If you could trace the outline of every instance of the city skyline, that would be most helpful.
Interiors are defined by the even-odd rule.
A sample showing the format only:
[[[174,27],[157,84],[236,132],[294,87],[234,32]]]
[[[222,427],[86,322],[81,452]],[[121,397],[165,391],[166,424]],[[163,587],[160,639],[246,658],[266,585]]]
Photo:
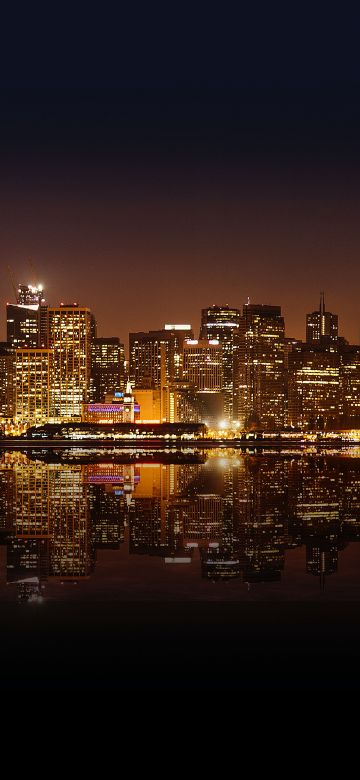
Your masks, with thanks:
[[[304,309],[302,298],[298,303],[299,315],[295,316],[297,321],[299,317],[299,328],[301,332],[294,332],[289,324],[294,321],[294,317],[286,313],[288,309],[287,303],[279,298],[260,301],[249,295],[243,300],[235,302],[221,300],[218,294],[213,301],[208,301],[206,305],[198,293],[199,300],[193,319],[181,315],[188,307],[176,309],[180,312],[179,317],[171,316],[164,318],[159,313],[158,307],[144,327],[140,327],[140,322],[144,321],[140,312],[134,328],[126,330],[126,322],[122,334],[117,329],[109,331],[97,314],[97,302],[101,302],[98,310],[102,310],[102,298],[87,301],[75,296],[74,291],[69,291],[68,295],[62,296],[55,291],[51,300],[47,280],[42,276],[41,289],[46,296],[46,306],[57,307],[74,303],[82,307],[90,309],[95,318],[97,329],[97,337],[105,339],[117,337],[124,346],[127,359],[129,359],[129,336],[132,332],[136,333],[141,332],[160,331],[166,323],[189,323],[195,339],[199,338],[201,327],[203,306],[212,307],[227,307],[231,310],[237,309],[241,310],[247,304],[266,306],[280,305],[285,323],[285,337],[307,341],[307,318],[310,312],[319,312],[322,305],[322,301],[324,296],[326,312],[335,312],[339,319],[339,335],[346,339],[349,343],[360,344],[360,313],[359,311],[358,339],[351,338],[354,328],[345,333],[343,322],[346,318],[335,304],[327,305],[329,297],[326,291],[321,290],[313,295],[313,304]],[[41,282],[32,279],[25,266],[25,271],[19,282],[14,286],[15,277],[13,269],[7,273],[8,285],[11,295],[4,301],[3,309],[6,313],[6,306],[16,304],[15,291],[19,283],[19,287],[24,286],[24,279],[36,289]],[[1,341],[6,342],[6,315],[1,318],[0,329]]]
[[[274,432],[284,430],[328,431],[358,429],[360,424],[360,345],[351,345],[338,331],[338,315],[326,309],[324,292],[320,292],[319,309],[306,314],[306,342],[286,335],[281,306],[245,303],[241,309],[216,305],[202,308],[199,337],[195,338],[190,323],[166,323],[162,329],[129,333],[129,362],[125,361],[125,348],[116,336],[98,339],[95,313],[78,303],[61,302],[57,307],[47,305],[44,287],[21,284],[13,289],[17,304],[7,304],[7,342],[1,342],[1,362],[3,369],[0,391],[3,430],[13,435],[17,433],[46,437],[53,436],[87,437],[122,436],[203,437],[206,431],[228,431],[233,436],[258,429]]]

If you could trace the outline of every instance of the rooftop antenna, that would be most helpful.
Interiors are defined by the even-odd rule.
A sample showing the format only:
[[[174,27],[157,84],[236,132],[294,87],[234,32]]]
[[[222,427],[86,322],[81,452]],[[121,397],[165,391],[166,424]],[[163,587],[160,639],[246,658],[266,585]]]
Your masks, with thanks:
[[[324,293],[323,290],[320,294],[320,313],[323,314],[325,313],[325,304]]]

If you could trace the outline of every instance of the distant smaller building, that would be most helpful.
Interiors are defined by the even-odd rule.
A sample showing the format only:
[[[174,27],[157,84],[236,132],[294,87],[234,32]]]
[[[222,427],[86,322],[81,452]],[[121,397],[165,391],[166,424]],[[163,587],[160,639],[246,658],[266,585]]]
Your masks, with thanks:
[[[95,403],[87,403],[83,404],[82,419],[83,422],[102,424],[125,423],[131,423],[135,422],[139,419],[140,411],[140,406],[136,401],[132,391],[131,385],[128,381],[125,392],[116,390],[115,393],[106,394],[103,402]]]
[[[159,423],[164,421],[165,410],[163,414],[163,401],[164,391],[160,389],[148,389],[140,387],[138,388],[135,387],[133,392],[139,409],[138,420],[142,423]]]

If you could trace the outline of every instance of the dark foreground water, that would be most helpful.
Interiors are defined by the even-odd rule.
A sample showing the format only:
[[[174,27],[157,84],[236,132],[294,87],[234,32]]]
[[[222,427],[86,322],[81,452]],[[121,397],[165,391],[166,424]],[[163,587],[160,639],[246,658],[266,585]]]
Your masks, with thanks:
[[[329,688],[360,687],[358,673],[360,578],[360,458],[358,452],[257,452],[241,454],[228,450],[201,453],[187,449],[176,454],[79,451],[67,452],[2,453],[0,465],[0,614],[3,630],[2,652],[8,672],[1,687],[163,688],[196,687],[203,689],[312,687]],[[114,674],[120,660],[127,665],[127,675]],[[25,641],[29,665],[20,663]]]

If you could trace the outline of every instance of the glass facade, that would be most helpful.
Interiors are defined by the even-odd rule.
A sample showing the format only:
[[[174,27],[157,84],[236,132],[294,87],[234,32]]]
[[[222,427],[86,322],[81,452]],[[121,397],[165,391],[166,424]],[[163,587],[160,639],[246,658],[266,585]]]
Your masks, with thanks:
[[[216,305],[202,309],[200,335],[200,339],[217,340],[221,343],[223,352],[223,359],[222,388],[224,395],[224,417],[228,422],[237,419],[237,403],[236,382],[234,374],[235,362],[237,343],[236,335],[239,328],[241,313],[239,309]]]
[[[45,349],[17,349],[15,355],[15,417],[24,426],[40,425],[50,420],[53,416],[53,354],[51,350]]]
[[[283,428],[285,418],[285,373],[284,350],[285,328],[280,306],[275,306],[244,304],[238,333],[237,371],[238,393],[238,414],[241,428],[258,427],[270,429]]]
[[[81,419],[82,404],[89,400],[91,360],[91,328],[92,318],[90,310],[86,307],[74,306],[61,306],[57,308],[49,307],[49,342],[54,352],[54,368],[53,391],[54,416],[61,419],[72,418]]]

